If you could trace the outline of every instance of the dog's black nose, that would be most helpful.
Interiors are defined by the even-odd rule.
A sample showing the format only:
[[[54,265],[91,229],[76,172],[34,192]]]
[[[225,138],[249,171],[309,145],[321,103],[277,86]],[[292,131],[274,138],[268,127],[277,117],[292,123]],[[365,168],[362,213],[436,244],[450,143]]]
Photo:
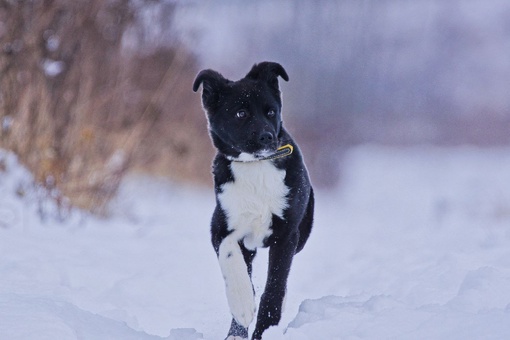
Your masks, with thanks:
[[[262,132],[259,137],[259,142],[263,145],[267,145],[272,143],[273,141],[273,135],[269,132]]]

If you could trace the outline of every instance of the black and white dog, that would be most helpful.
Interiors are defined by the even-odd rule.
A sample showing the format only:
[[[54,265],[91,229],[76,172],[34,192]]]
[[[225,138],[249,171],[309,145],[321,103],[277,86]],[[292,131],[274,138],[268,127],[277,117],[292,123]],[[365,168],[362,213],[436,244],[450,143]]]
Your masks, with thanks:
[[[302,249],[311,232],[314,206],[313,190],[299,149],[282,124],[281,110],[282,106],[278,80],[278,75],[288,82],[288,75],[279,63],[263,62],[255,65],[243,79],[236,81],[226,79],[214,70],[203,70],[197,76],[192,87],[195,93],[202,83],[202,103],[208,119],[210,136],[217,151],[213,164],[213,171],[217,204],[211,221],[211,237],[225,282],[227,299],[233,317],[227,339],[248,339],[248,327],[254,318],[256,307],[251,279],[252,263],[258,247],[270,247],[268,272],[266,286],[261,298],[253,339],[261,339],[263,332],[280,321],[288,276],[294,255]]]

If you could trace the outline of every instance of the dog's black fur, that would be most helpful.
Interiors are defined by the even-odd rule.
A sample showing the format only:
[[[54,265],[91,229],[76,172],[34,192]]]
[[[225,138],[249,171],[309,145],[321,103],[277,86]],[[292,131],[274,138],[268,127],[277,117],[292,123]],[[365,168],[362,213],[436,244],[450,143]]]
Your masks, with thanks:
[[[251,302],[241,293],[243,276],[247,274],[251,277],[252,261],[255,256],[257,246],[270,247],[267,283],[261,298],[253,339],[261,339],[263,332],[269,327],[280,322],[287,281],[293,256],[303,248],[311,232],[314,206],[313,191],[300,150],[282,124],[281,111],[282,104],[278,81],[278,75],[288,82],[288,75],[279,63],[263,62],[255,65],[245,77],[238,81],[227,80],[218,72],[211,70],[203,70],[196,77],[193,86],[195,93],[202,84],[202,103],[208,119],[210,136],[217,151],[213,164],[213,171],[217,205],[212,217],[211,228],[212,243],[220,261],[233,317],[227,338],[248,339],[248,325],[252,320],[254,311],[250,312]],[[243,216],[242,205],[235,201],[246,202],[246,209],[250,209],[250,194],[262,212],[268,210],[270,216],[266,227],[255,225],[246,230],[242,219],[235,220],[233,216]],[[263,158],[287,143],[293,146],[293,153],[287,156],[270,160]],[[244,176],[256,177],[261,176],[260,183],[272,182],[276,184],[265,187],[253,178],[240,178]],[[243,266],[230,261],[237,254],[242,254]],[[251,218],[258,218],[258,210],[254,208],[247,212]],[[265,202],[268,194],[267,202],[277,201],[273,206]],[[282,175],[281,179],[273,177]]]

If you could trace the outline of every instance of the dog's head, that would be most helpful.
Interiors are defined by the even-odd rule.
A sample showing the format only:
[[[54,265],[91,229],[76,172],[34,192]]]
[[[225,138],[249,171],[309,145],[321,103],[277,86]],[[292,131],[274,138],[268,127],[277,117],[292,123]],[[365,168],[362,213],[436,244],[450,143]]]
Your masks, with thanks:
[[[197,76],[193,85],[193,91],[197,91],[201,84],[203,88],[202,95],[202,103],[207,115],[211,137],[214,145],[218,150],[230,159],[253,160],[267,156],[275,151],[279,145],[279,137],[282,125],[281,110],[282,104],[278,81],[278,75],[288,82],[288,75],[280,64],[272,62],[263,62],[253,66],[249,73],[243,78],[238,81],[232,81],[225,78],[218,72],[211,70],[203,70]]]

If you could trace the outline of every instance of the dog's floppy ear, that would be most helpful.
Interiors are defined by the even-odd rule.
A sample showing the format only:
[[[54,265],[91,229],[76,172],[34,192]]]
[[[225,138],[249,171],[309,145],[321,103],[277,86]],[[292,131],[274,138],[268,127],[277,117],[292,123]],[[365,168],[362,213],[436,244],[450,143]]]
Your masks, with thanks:
[[[227,84],[228,80],[224,78],[221,74],[211,69],[206,69],[208,70],[203,70],[197,75],[193,84],[193,91],[196,92],[199,88],[201,84],[203,88],[202,95],[202,101],[205,108],[208,109],[214,106],[218,102],[219,96],[219,91]]]
[[[257,80],[267,81],[269,84],[271,86],[277,90],[279,90],[278,81],[278,76],[282,77],[286,81],[290,80],[285,70],[279,63],[271,62],[263,62],[254,65],[250,71],[246,76],[246,78]]]

